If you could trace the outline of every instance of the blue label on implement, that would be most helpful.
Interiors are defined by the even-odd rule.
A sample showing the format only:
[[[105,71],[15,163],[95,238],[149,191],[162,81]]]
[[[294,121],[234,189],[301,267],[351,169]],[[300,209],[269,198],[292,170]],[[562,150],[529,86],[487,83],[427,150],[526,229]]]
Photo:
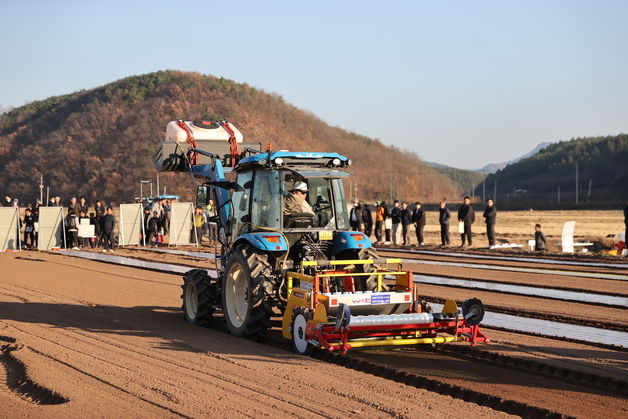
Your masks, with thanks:
[[[387,294],[373,294],[371,297],[371,304],[389,304],[390,302],[390,294],[386,293]]]

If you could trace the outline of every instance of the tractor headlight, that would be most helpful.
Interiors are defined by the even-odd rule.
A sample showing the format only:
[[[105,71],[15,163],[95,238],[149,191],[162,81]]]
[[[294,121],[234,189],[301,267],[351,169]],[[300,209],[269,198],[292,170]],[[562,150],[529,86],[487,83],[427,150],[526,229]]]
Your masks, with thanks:
[[[335,166],[340,166],[341,163],[340,159],[336,158],[335,157],[332,161],[332,165]]]
[[[276,165],[280,166],[284,164],[283,159],[280,157],[278,157],[273,160],[275,165]]]
[[[352,160],[350,159],[349,158],[346,162],[346,166],[350,166],[352,164]]]
[[[265,159],[260,159],[258,162],[259,164],[263,166],[267,164],[267,160]]]

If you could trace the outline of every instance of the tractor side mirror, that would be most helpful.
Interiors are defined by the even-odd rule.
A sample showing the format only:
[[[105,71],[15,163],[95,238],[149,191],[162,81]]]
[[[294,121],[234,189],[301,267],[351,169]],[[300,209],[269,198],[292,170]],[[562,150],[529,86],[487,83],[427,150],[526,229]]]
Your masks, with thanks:
[[[209,201],[209,190],[208,186],[204,185],[199,185],[198,187],[197,185],[196,195],[195,206],[204,208],[208,205]]]

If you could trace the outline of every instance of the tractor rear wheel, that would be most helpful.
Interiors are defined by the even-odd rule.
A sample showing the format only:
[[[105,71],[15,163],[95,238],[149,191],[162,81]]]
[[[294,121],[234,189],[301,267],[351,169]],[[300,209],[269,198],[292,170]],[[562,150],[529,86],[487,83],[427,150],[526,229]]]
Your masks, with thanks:
[[[356,289],[363,291],[375,291],[377,288],[377,278],[376,274],[371,276],[366,276],[356,277]],[[360,260],[366,260],[370,259],[375,260],[379,258],[377,251],[373,248],[365,248],[356,252],[355,259]],[[368,273],[380,269],[378,265],[373,264],[373,265],[356,265],[356,271],[362,273]]]
[[[205,270],[199,269],[194,269],[186,273],[183,278],[185,283],[182,286],[183,292],[182,296],[183,303],[182,308],[186,322],[202,326],[207,326],[211,320],[213,308],[216,299],[215,292],[215,285],[211,283],[211,279]]]
[[[267,255],[258,252],[248,244],[242,244],[235,247],[229,256],[225,268],[222,291],[224,315],[228,331],[235,336],[254,338],[258,337],[270,327],[270,320],[272,309],[269,296],[266,291],[267,282],[272,280],[272,269],[267,259]]]

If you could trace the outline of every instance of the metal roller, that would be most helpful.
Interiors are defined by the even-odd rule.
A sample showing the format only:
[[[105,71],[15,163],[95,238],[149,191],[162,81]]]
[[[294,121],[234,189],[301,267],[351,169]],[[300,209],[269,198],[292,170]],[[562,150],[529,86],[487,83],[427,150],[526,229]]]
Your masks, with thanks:
[[[350,318],[349,327],[368,326],[397,325],[406,324],[431,323],[434,322],[434,317],[432,313],[413,313],[411,314],[376,315],[364,316],[353,316]]]

